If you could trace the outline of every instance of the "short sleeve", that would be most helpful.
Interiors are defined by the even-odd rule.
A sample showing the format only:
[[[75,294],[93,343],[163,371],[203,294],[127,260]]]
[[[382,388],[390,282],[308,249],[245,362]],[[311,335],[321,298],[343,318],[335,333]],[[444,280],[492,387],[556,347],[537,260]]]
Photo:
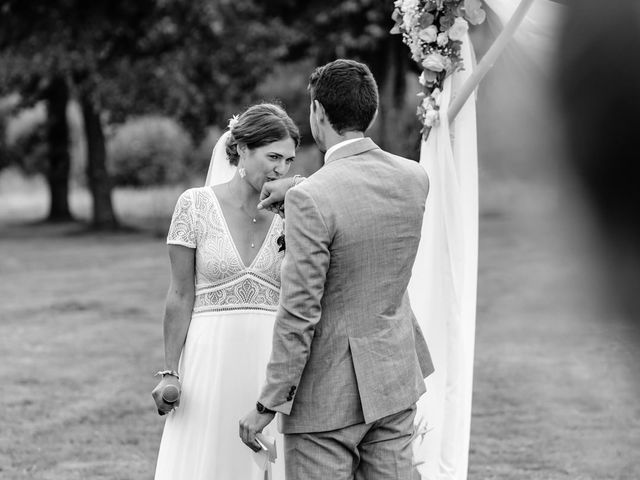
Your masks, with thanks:
[[[191,248],[196,248],[196,232],[193,219],[194,215],[193,209],[195,208],[194,196],[192,190],[187,190],[181,194],[175,207],[167,237],[167,244],[180,245]]]

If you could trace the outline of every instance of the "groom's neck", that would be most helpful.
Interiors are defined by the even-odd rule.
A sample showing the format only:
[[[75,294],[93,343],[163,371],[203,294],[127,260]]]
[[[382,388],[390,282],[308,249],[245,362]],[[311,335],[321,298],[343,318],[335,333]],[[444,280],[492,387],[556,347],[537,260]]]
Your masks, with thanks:
[[[340,134],[333,132],[327,135],[326,144],[326,150],[328,150],[335,145],[344,141],[353,139],[364,138],[364,132],[354,131],[348,131]]]

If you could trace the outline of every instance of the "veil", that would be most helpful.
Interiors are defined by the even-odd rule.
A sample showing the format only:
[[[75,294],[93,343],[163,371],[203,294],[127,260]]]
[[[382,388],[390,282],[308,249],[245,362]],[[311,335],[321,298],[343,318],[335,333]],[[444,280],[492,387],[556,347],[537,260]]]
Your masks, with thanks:
[[[226,142],[230,133],[228,129],[221,135],[214,148],[212,153],[209,167],[205,182],[205,186],[211,186],[225,183],[231,180],[237,170],[236,166],[229,163],[226,153]]]

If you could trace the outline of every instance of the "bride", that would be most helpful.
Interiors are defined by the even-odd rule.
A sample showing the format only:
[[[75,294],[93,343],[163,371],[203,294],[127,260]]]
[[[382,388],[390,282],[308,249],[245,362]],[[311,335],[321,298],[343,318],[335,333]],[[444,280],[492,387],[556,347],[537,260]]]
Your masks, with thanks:
[[[272,331],[280,288],[280,266],[283,255],[277,244],[283,229],[282,218],[268,211],[256,209],[264,182],[278,179],[287,174],[300,141],[298,129],[291,119],[279,106],[261,103],[251,107],[236,119],[232,119],[229,130],[216,145],[206,186],[185,191],[177,202],[168,235],[171,276],[164,321],[165,369],[157,373],[163,377],[152,393],[160,414],[168,414],[159,450],[155,480],[263,479],[265,474],[251,458],[251,451],[237,440],[238,418],[252,407],[261,385],[270,352]],[[274,479],[284,479],[284,462],[280,457],[274,468]],[[171,404],[161,394],[171,388],[180,396]],[[229,182],[213,184],[227,179],[211,178],[213,166],[223,176],[233,175]],[[223,143],[229,165],[218,164]],[[275,429],[267,435],[278,437]]]

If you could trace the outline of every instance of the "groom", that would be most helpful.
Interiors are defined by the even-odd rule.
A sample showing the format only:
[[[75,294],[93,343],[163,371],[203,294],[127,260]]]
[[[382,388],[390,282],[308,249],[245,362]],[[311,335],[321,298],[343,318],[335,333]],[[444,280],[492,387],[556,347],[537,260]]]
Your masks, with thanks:
[[[351,60],[337,60],[317,69],[310,77],[310,121],[313,137],[325,156],[325,165],[316,173],[287,192],[285,201],[286,223],[286,251],[282,267],[282,286],[266,380],[255,408],[240,421],[240,437],[253,450],[259,449],[255,436],[281,412],[287,480],[410,479],[413,471],[411,442],[414,429],[415,403],[425,390],[423,379],[433,371],[427,346],[410,307],[406,291],[417,249],[429,183],[426,173],[417,163],[383,151],[364,135],[374,118],[378,107],[378,88],[368,66]],[[277,189],[285,189],[283,181],[273,186],[268,202],[278,201]]]

